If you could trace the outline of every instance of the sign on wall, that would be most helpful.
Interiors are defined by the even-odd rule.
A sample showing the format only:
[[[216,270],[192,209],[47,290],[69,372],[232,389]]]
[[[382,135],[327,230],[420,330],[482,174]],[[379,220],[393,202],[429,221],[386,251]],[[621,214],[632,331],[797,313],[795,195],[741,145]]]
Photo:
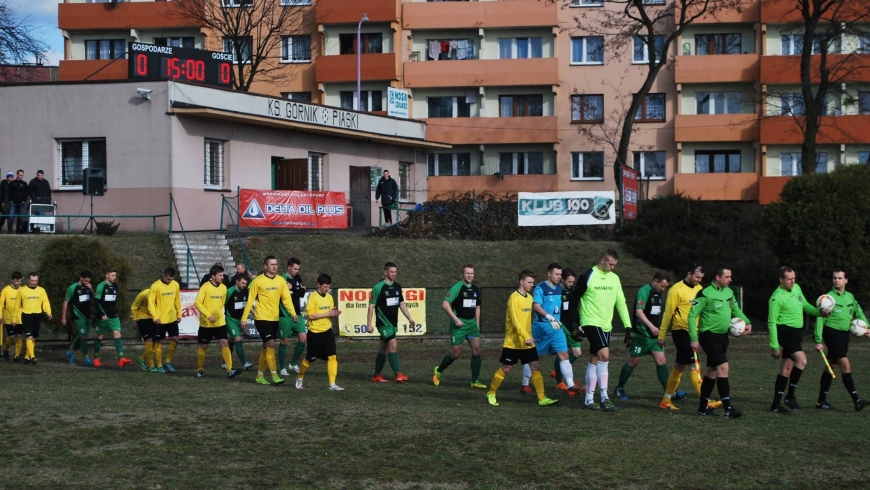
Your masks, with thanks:
[[[366,332],[367,318],[371,289],[353,288],[355,289],[339,289],[337,307],[342,312],[339,317],[339,332],[341,336],[368,337],[375,337],[380,336],[376,327],[373,333]],[[398,336],[419,336],[426,333],[426,310],[425,306],[426,288],[403,288],[405,304],[411,316],[416,323],[412,328],[400,310],[398,317]]]
[[[199,313],[195,306],[195,301],[198,291],[196,290],[181,290],[180,294],[182,313],[182,317],[179,323],[179,336],[184,337],[197,337],[199,326]]]
[[[635,220],[637,216],[638,190],[638,171],[623,165],[622,170],[623,202],[623,218],[629,220]]]
[[[249,227],[347,229],[347,210],[345,193],[341,192],[311,191],[263,190],[241,189],[240,194],[240,223]]]
[[[408,91],[394,88],[388,86],[387,115],[393,117],[403,118],[407,119],[409,116],[408,105],[409,107],[409,100]]]
[[[577,225],[602,225],[615,223],[615,212],[614,207],[615,193],[611,191],[585,191],[581,192],[560,192],[532,193],[520,192],[518,196],[518,226],[554,226]]]

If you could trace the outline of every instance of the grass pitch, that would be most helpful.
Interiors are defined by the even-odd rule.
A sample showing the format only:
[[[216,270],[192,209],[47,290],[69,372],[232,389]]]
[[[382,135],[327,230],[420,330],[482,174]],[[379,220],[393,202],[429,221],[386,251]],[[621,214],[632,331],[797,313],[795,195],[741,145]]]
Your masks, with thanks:
[[[92,369],[66,364],[62,351],[40,351],[38,366],[0,363],[0,381],[5,389],[0,426],[7,439],[0,450],[4,467],[0,488],[132,488],[136,489],[387,488],[453,489],[526,488],[860,488],[870,480],[866,459],[870,429],[870,410],[856,414],[838,375],[828,399],[840,410],[824,413],[813,409],[823,364],[815,352],[808,352],[810,362],[797,393],[804,410],[785,416],[767,412],[779,363],[770,358],[765,336],[732,340],[732,399],[745,414],[740,420],[696,417],[697,399],[685,375],[681,388],[691,391],[678,413],[662,412],[657,406],[662,390],[655,378],[651,359],[644,359],[627,385],[630,402],[618,402],[618,413],[589,413],[579,409],[581,398],[555,392],[553,379],[544,375],[548,395],[560,398],[558,405],[538,408],[533,397],[519,394],[520,369],[511,371],[498,393],[501,407],[488,406],[483,391],[469,388],[469,350],[443,374],[441,387],[431,385],[432,370],[448,349],[446,341],[401,341],[399,351],[403,372],[411,378],[405,385],[371,383],[376,344],[367,340],[338,344],[339,382],[347,392],[327,392],[326,364],[318,360],[306,376],[304,391],[294,390],[292,376],[283,386],[256,386],[252,370],[235,379],[225,379],[217,346],[209,347],[205,379],[194,379],[195,347],[182,344],[175,359],[177,374],[145,374],[134,364],[123,372],[115,368]],[[849,350],[858,391],[870,397],[870,343],[857,339]],[[482,380],[487,383],[497,367],[500,340],[484,341]],[[611,395],[627,352],[617,339],[610,371]],[[257,344],[248,343],[249,358],[256,363],[259,350]],[[577,379],[582,379],[586,361],[575,364]],[[542,360],[547,374],[552,368],[552,357]],[[111,349],[102,358],[113,358]]]

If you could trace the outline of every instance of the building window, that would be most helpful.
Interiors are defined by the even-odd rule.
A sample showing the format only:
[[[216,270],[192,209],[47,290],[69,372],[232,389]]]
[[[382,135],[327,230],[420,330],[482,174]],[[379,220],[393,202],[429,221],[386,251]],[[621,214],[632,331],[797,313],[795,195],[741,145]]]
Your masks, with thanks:
[[[604,5],[604,0],[571,0],[570,7],[600,7]]]
[[[466,102],[466,96],[461,96],[457,97],[427,97],[428,111],[428,117],[431,118],[470,117],[470,104]]]
[[[399,182],[398,182],[400,191],[399,194],[399,200],[405,202],[411,201],[411,180],[412,164],[407,162],[399,162]]]
[[[251,63],[252,51],[252,36],[245,36],[247,37],[231,38],[223,38],[223,52],[233,54],[233,62],[238,63],[240,62],[238,58],[241,58],[241,62],[247,64]]]
[[[633,63],[649,63],[648,52],[648,47],[646,41],[647,36],[634,36],[633,41]],[[656,62],[660,62],[664,48],[666,39],[665,36],[657,35],[656,34],[654,42],[654,49],[656,56]]]
[[[857,153],[858,159],[858,163],[861,164],[870,164],[870,151],[860,151]]]
[[[739,150],[712,150],[710,151],[696,151],[695,156],[695,169],[696,173],[739,173],[741,170],[741,154]]]
[[[741,34],[704,34],[702,35],[695,35],[695,39],[696,55],[710,55],[733,54],[740,54],[742,45]]]
[[[204,146],[205,157],[204,158],[204,184],[206,188],[223,188],[224,178],[224,142],[219,140],[205,139]]]
[[[282,62],[311,62],[311,39],[310,35],[295,35],[293,36],[282,36],[281,45],[281,56]]]
[[[666,0],[643,0],[642,4],[647,5],[664,5],[666,2]]]
[[[604,152],[572,152],[572,163],[571,180],[604,180]]]
[[[382,111],[382,91],[379,91],[361,90],[362,103],[360,109],[362,111]],[[356,91],[340,91],[340,108],[348,110],[356,110]]]
[[[474,40],[466,38],[458,39],[426,39],[426,60],[457,60],[474,59]]]
[[[781,36],[781,47],[783,55],[802,55],[804,43],[803,34],[785,34]],[[824,42],[826,45],[826,50],[829,55],[838,51],[836,40],[827,41],[823,35],[814,35],[813,37],[811,54],[816,55],[821,53],[821,47]]]
[[[575,37],[571,39],[572,55],[571,64],[604,64],[604,48],[603,43],[605,39],[601,36],[588,36],[586,37]]]
[[[661,122],[666,120],[666,112],[665,108],[666,96],[665,94],[648,94],[642,99],[641,104],[635,117],[635,121],[640,122]]]
[[[223,7],[246,7],[253,6],[253,0],[222,0]]]
[[[312,99],[311,92],[280,92],[283,99],[310,103]]]
[[[737,114],[742,113],[742,101],[740,92],[698,92],[696,95],[696,114]]]
[[[865,34],[863,35],[859,35],[859,41],[858,54],[870,54],[870,34]]]
[[[806,115],[806,107],[802,93],[781,93],[779,96],[781,102],[780,109],[780,115],[786,116],[787,115]]]
[[[362,45],[362,54],[377,53],[383,53],[383,37],[382,33],[361,33],[360,38]],[[339,48],[340,54],[356,54],[356,48],[357,35],[354,33],[348,33],[344,34],[339,34]]]
[[[281,0],[281,5],[284,6],[308,6],[312,5],[312,0]]]
[[[58,140],[58,159],[59,165],[60,187],[82,187],[82,172],[84,168],[107,169],[106,150],[106,139],[79,139],[75,140]]]
[[[603,95],[593,95],[581,94],[571,96],[572,110],[572,122],[595,123],[603,122]]]
[[[528,38],[498,38],[499,54],[499,59],[538,58],[542,58],[542,37],[530,37]]]
[[[188,37],[157,37],[153,38],[153,44],[160,46],[176,47],[187,48],[195,48],[195,39],[192,35]]]
[[[870,92],[859,92],[858,96],[859,104],[859,114],[864,114],[862,115],[870,114]]]
[[[106,60],[120,58],[124,57],[126,53],[126,43],[124,39],[111,39],[107,40],[85,40],[85,46],[86,50],[85,57],[86,60]]]
[[[471,153],[440,153],[438,154],[429,154],[427,159],[428,163],[428,176],[466,176],[471,175]]]
[[[641,179],[658,180],[664,180],[666,175],[666,152],[662,151],[645,151],[641,152],[634,152],[634,169],[638,171]]]
[[[543,152],[499,152],[499,172],[503,175],[543,174]]]
[[[780,176],[800,176],[803,172],[801,163],[802,157],[800,152],[780,153]],[[827,173],[827,156],[826,152],[818,152],[816,155],[816,173]]]
[[[543,95],[504,95],[499,97],[499,117],[518,117],[543,116]]]
[[[323,179],[323,154],[310,152],[308,156],[308,190],[313,191],[320,191],[324,190]]]

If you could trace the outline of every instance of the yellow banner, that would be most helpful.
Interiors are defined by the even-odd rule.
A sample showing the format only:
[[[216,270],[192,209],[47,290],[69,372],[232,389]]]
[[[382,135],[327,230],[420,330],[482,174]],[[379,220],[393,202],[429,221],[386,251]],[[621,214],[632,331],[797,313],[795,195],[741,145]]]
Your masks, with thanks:
[[[339,289],[337,308],[343,312],[339,317],[339,332],[341,336],[362,337],[375,337],[379,335],[377,328],[370,335],[366,330],[366,325],[371,289]],[[400,309],[398,317],[398,336],[419,336],[426,333],[426,310],[425,306],[426,294],[425,288],[403,288],[403,294],[406,306],[411,316],[416,323],[414,327],[410,327],[407,320]],[[373,313],[373,323],[375,322]]]

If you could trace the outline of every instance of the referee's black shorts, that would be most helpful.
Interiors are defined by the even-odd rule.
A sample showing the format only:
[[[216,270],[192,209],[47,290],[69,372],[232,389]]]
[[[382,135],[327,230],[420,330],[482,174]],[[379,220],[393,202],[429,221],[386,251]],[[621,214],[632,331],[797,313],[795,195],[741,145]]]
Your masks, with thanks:
[[[720,365],[728,362],[726,354],[729,343],[729,337],[727,333],[714,333],[710,331],[706,331],[698,333],[698,341],[707,356],[706,366],[715,368]]]
[[[822,331],[822,335],[824,343],[828,349],[827,357],[830,362],[834,362],[847,356],[850,338],[850,332],[837,330],[825,326]]]
[[[777,325],[777,335],[779,344],[782,350],[782,358],[789,358],[797,352],[802,352],[803,329],[790,327],[786,325]]]

